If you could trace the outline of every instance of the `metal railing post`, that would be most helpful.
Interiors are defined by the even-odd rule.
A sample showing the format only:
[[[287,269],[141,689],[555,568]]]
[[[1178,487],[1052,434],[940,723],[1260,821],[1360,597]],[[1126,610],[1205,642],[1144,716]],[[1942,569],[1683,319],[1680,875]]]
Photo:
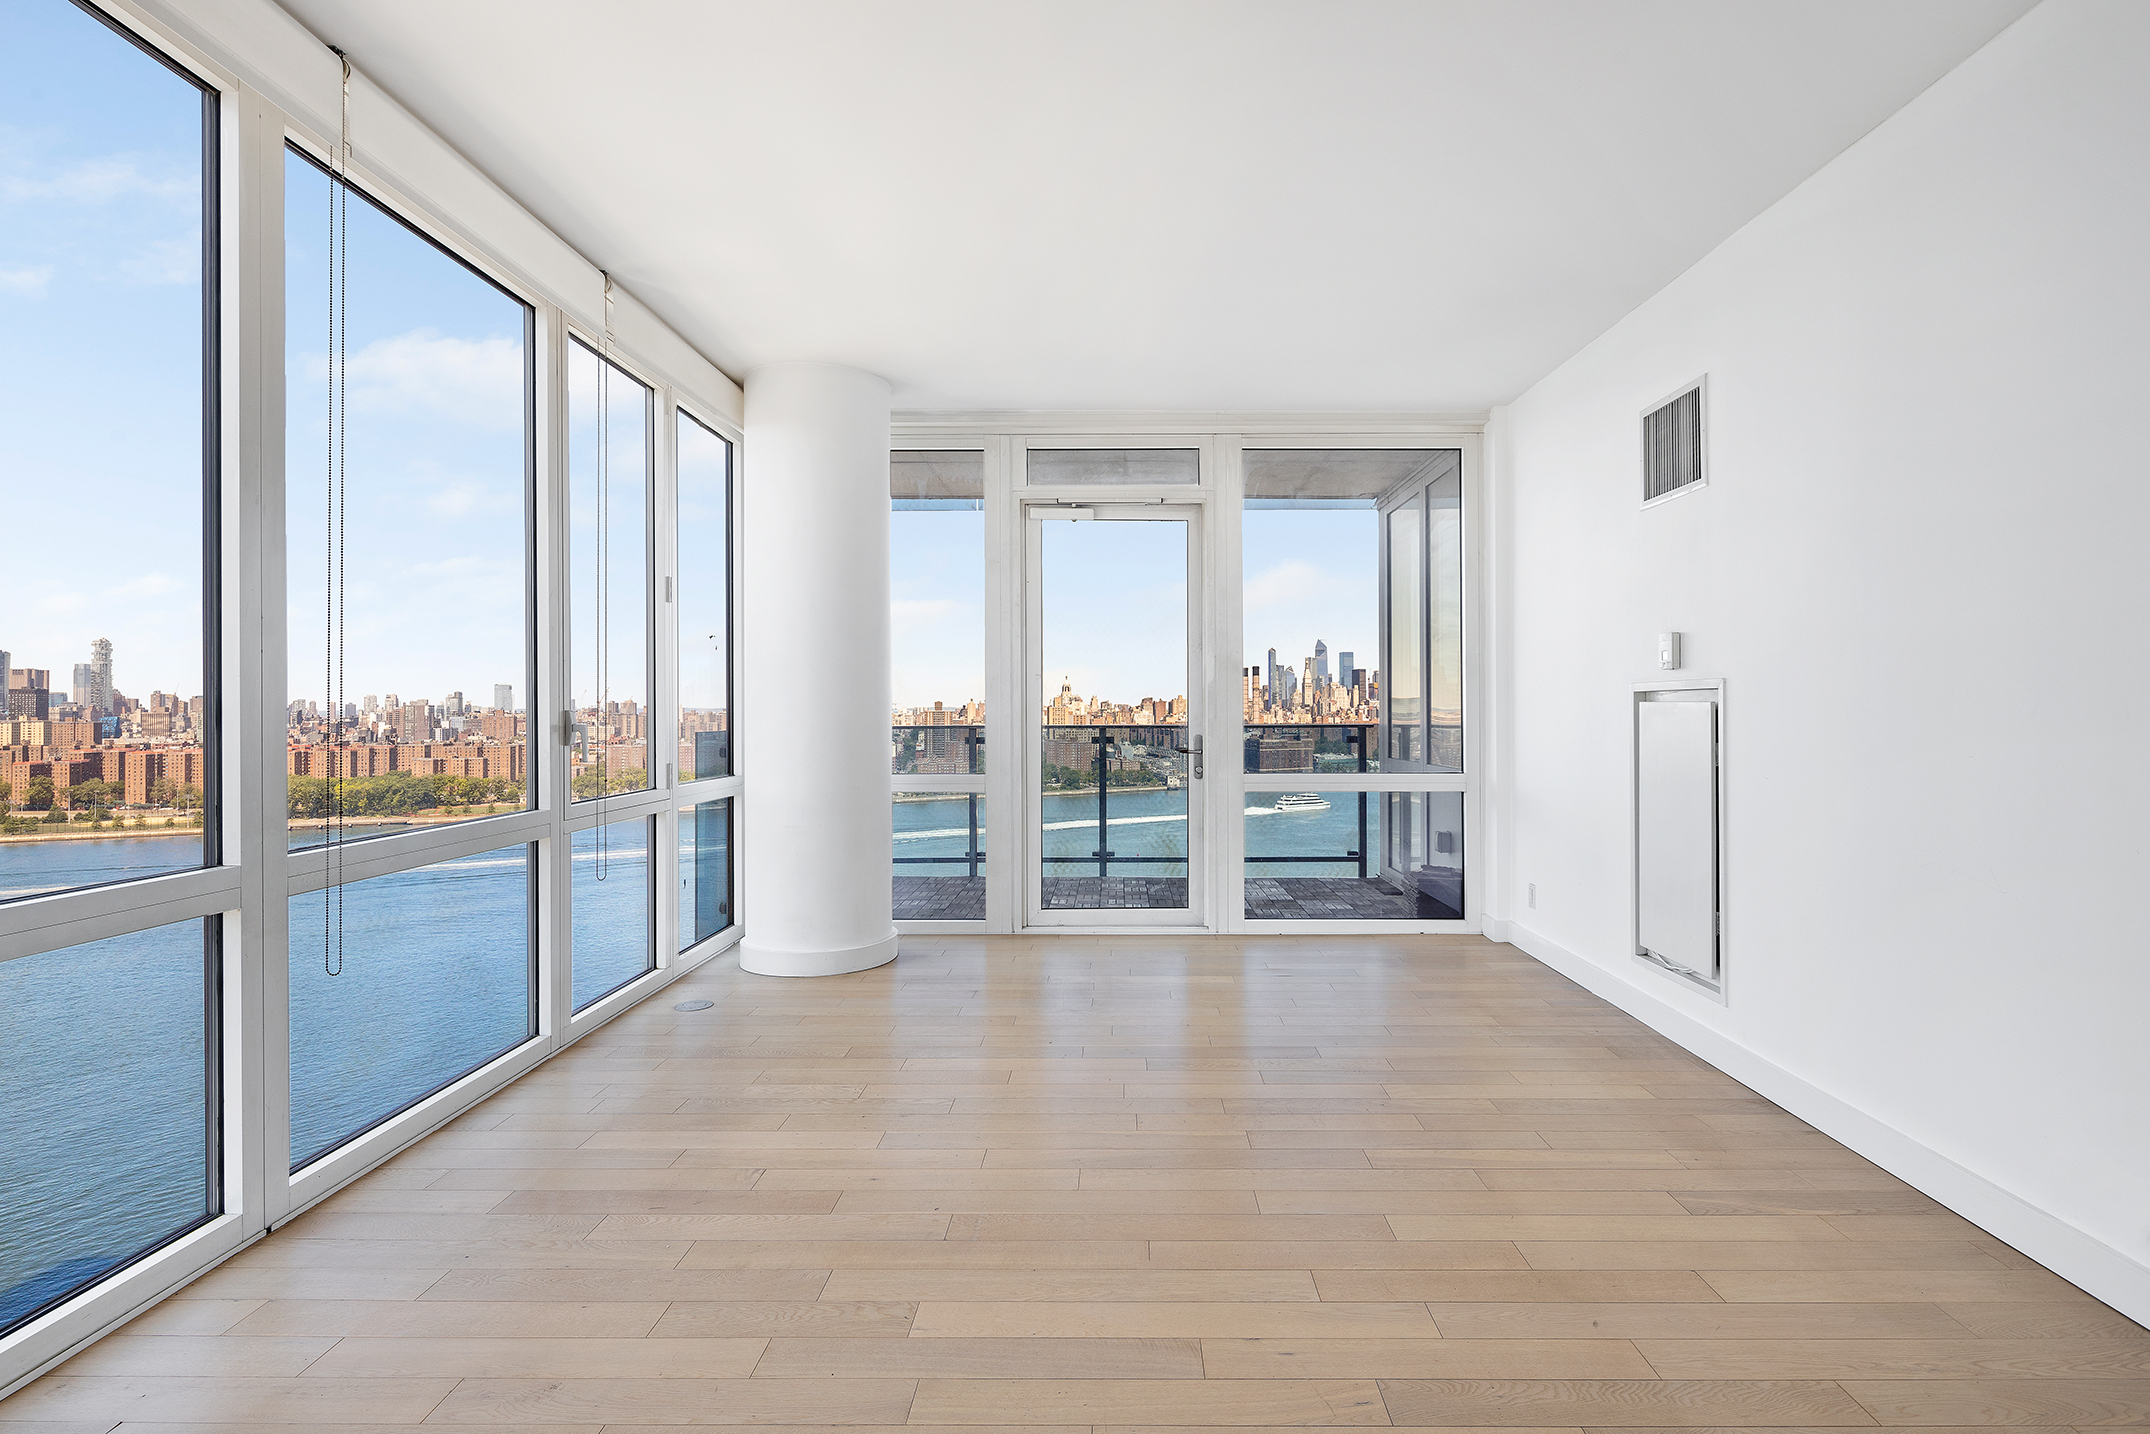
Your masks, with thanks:
[[[1367,877],[1368,846],[1368,824],[1367,817],[1369,793],[1362,792],[1358,794],[1358,874],[1361,880]]]
[[[1107,743],[1100,734],[1096,741],[1096,772],[1098,784],[1098,836],[1097,840],[1098,874],[1101,880],[1107,877],[1110,855],[1108,844]]]

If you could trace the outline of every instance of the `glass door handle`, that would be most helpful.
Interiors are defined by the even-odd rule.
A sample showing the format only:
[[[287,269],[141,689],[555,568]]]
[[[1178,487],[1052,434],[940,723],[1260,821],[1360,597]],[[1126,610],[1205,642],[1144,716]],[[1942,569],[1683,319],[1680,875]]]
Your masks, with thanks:
[[[1174,747],[1177,753],[1192,756],[1192,776],[1196,779],[1203,778],[1203,739],[1199,734],[1191,737],[1191,745]]]

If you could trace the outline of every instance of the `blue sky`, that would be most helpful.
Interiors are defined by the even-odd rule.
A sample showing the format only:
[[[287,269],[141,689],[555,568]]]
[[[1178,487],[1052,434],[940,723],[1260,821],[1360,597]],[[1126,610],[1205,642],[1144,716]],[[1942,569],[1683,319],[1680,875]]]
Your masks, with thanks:
[[[968,508],[891,512],[891,704],[905,709],[942,701],[952,708],[984,696],[984,512]]]
[[[569,345],[570,439],[569,443],[570,515],[571,688],[576,708],[630,700],[647,707],[647,675],[648,618],[643,596],[646,590],[651,391],[577,342]],[[600,373],[606,374],[601,393],[609,416],[604,436],[611,451],[601,504],[599,474]],[[608,595],[606,652],[598,652],[600,585]],[[601,515],[606,520],[604,553],[599,546]]]
[[[390,694],[440,703],[449,690],[490,705],[494,683],[513,683],[517,704],[526,706],[525,607],[524,307],[354,193],[347,213],[345,701]],[[286,155],[286,495],[288,547],[290,690],[293,697],[322,700],[328,459],[329,183],[321,169],[296,155]],[[614,663],[614,687],[632,689],[641,681],[640,639],[623,643],[634,656]],[[628,542],[622,553],[638,566],[642,547]],[[639,411],[630,433],[617,441],[639,443]],[[626,499],[637,500],[639,486],[623,484]],[[632,474],[640,463],[614,460]]]
[[[1186,521],[1047,521],[1042,524],[1043,682],[1045,699],[1057,694],[1063,680],[1069,681],[1078,695],[1131,704],[1145,697],[1170,698],[1187,694],[1186,599]]]
[[[63,689],[98,636],[115,643],[115,684],[129,696],[200,693],[201,384],[200,379],[200,91],[71,5],[52,0],[0,0],[0,277],[0,488],[8,494],[7,601],[0,608],[0,643],[18,667],[47,667]]]
[[[1243,666],[1262,666],[1269,648],[1275,647],[1279,661],[1300,669],[1319,639],[1328,645],[1331,674],[1337,673],[1340,652],[1352,651],[1356,665],[1372,671],[1378,668],[1378,515],[1371,509],[1250,509],[1242,514],[1243,590]]]
[[[693,419],[681,416],[677,447],[678,539],[680,559],[678,604],[680,701],[683,708],[712,709],[726,705],[729,687],[727,638],[728,574],[723,567],[728,519],[729,444]]]

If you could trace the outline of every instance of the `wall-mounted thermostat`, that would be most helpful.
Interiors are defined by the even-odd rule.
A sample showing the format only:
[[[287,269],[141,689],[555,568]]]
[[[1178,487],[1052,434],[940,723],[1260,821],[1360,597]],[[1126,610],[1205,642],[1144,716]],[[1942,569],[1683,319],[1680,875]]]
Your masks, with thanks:
[[[1680,648],[1680,632],[1662,632],[1658,637],[1658,664],[1662,670],[1677,670],[1681,667]]]

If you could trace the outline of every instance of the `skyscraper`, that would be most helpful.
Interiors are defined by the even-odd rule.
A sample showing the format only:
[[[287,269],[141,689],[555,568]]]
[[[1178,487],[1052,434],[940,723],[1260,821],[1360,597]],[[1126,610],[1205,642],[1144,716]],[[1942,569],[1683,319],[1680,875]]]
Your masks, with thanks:
[[[1355,655],[1351,650],[1338,653],[1338,665],[1334,679],[1341,685],[1350,686],[1354,683]]]
[[[496,684],[493,691],[493,706],[500,711],[507,712],[513,710],[513,684]]]
[[[1328,651],[1325,641],[1317,639],[1314,649],[1313,664],[1315,682],[1317,686],[1327,686],[1331,677],[1328,661]]]
[[[74,694],[76,702],[85,703],[100,715],[111,715],[113,708],[113,645],[109,639],[97,638],[91,643],[90,682],[87,688]]]
[[[7,650],[0,650],[0,722],[9,719],[12,715],[12,700],[9,695],[11,687],[10,677],[11,655]]]
[[[1267,684],[1270,696],[1270,703],[1273,708],[1282,705],[1286,696],[1279,682],[1279,670],[1276,651],[1272,646],[1267,653]]]

